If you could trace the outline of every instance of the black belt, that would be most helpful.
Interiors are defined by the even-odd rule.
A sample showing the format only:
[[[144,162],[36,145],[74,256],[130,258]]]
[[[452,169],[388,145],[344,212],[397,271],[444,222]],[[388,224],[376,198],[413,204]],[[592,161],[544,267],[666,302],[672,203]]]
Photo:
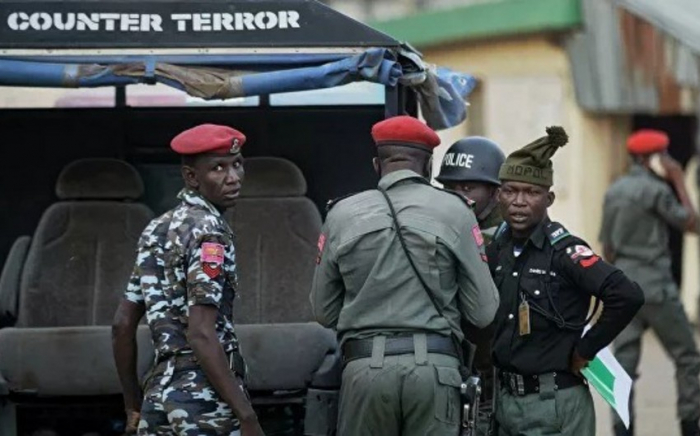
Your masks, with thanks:
[[[517,396],[523,396],[538,393],[540,393],[540,377],[546,374],[527,376],[503,371],[499,371],[499,378],[501,382],[501,386],[512,395]],[[584,380],[580,377],[574,375],[568,372],[552,372],[545,375],[552,374],[554,379],[554,390],[560,390],[584,384]]]
[[[344,364],[356,359],[372,357],[373,339],[364,339],[360,340],[354,339],[344,343],[342,350]],[[458,358],[458,355],[453,342],[449,337],[435,334],[427,334],[427,353],[442,354]],[[413,354],[415,349],[414,346],[413,335],[409,336],[387,337],[385,342],[384,355],[392,355]]]

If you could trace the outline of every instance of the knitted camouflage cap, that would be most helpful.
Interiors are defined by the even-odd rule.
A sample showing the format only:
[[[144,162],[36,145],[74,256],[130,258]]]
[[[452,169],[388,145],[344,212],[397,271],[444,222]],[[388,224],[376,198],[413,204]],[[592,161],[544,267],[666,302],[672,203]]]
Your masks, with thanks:
[[[551,158],[559,147],[563,147],[568,141],[568,136],[563,128],[558,126],[553,126],[546,129],[547,136],[540,138],[509,155],[499,171],[499,178],[503,181],[515,181],[529,183],[549,187],[553,185],[553,171]]]

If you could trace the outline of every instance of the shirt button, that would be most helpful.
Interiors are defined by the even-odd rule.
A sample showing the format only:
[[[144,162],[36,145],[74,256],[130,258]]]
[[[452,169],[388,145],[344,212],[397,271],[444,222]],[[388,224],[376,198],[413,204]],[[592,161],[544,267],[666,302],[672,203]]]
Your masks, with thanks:
[[[518,273],[517,272],[513,272],[512,276],[513,275],[515,277],[519,276],[518,275]]]
[[[534,294],[538,296],[540,295],[540,291],[539,290],[535,290],[534,293]]]
[[[514,319],[514,315],[513,314],[509,314],[508,317],[510,320]]]

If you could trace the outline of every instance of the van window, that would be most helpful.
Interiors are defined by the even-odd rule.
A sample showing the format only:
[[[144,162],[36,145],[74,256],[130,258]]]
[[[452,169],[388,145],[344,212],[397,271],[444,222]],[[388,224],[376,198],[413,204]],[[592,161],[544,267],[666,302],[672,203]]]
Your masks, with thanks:
[[[42,108],[113,107],[115,106],[115,87],[93,88],[83,88],[79,89],[71,88],[46,88],[24,87],[0,87],[0,108]]]
[[[339,87],[307,91],[283,93],[270,95],[270,106],[326,106],[330,105],[334,106],[339,105],[384,105],[385,101],[385,89],[384,85],[368,82],[355,82]]]

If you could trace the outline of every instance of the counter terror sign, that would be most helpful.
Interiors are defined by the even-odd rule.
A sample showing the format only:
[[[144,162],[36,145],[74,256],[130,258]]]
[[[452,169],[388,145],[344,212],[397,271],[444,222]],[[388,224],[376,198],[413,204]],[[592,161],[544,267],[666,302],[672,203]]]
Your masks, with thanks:
[[[165,0],[136,1],[132,0],[112,1],[4,1],[0,2],[0,48],[127,48],[222,47],[386,46],[396,45],[392,39],[313,0],[279,0],[193,1],[189,2]]]
[[[25,12],[11,12],[7,19],[7,25],[11,31],[28,31],[47,32],[58,31],[69,32],[73,31],[88,32],[163,32],[164,28],[173,27],[175,32],[196,32],[246,30],[259,30],[300,28],[298,11],[271,11],[227,13],[177,13],[164,17],[159,14],[115,13],[76,13],[72,12],[60,13],[36,12],[29,14]]]

